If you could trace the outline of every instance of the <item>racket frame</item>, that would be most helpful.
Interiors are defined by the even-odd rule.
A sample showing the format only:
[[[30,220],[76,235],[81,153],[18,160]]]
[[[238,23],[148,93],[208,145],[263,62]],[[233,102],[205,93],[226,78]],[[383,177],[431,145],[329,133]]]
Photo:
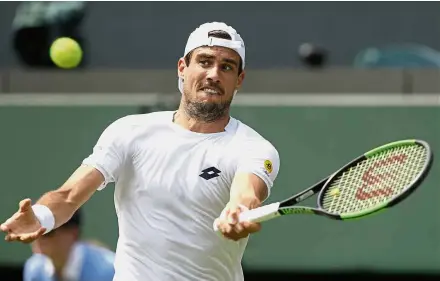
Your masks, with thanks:
[[[414,139],[416,140],[403,140],[389,143],[370,150],[352,161],[341,168],[330,177],[324,185],[319,194],[317,201],[319,210],[321,210],[332,218],[342,220],[354,219],[363,217],[394,206],[409,196],[424,180],[428,174],[432,166],[434,156],[432,150],[426,141]],[[426,154],[426,160],[423,167],[417,177],[414,178],[403,190],[393,197],[384,202],[369,209],[353,213],[340,213],[342,214],[331,213],[323,210],[322,206],[322,202],[325,192],[329,187],[334,178],[339,176],[351,167],[355,166],[360,162],[369,158],[370,157],[390,148],[404,146],[408,144],[417,144],[424,147]]]
[[[431,169],[434,157],[432,150],[427,142],[417,139],[411,140],[412,139],[393,142],[375,148],[359,156],[343,166],[333,174],[307,189],[281,202],[279,210],[280,215],[300,214],[313,214],[325,216],[332,219],[339,220],[344,220],[360,218],[377,212],[392,207],[406,198],[423,182]],[[426,154],[426,160],[422,169],[418,176],[411,181],[401,192],[385,202],[368,209],[353,213],[331,213],[323,209],[322,205],[322,201],[325,193],[334,179],[342,174],[351,167],[355,166],[360,162],[367,159],[371,156],[393,147],[397,147],[406,145],[409,144],[417,144],[424,147]],[[294,206],[296,204],[312,196],[317,193],[318,193],[317,203],[318,207]]]

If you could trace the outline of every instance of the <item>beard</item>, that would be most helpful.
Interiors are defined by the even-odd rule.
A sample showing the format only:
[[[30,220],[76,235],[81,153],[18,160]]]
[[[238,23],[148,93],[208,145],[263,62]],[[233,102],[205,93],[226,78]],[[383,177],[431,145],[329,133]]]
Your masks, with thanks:
[[[212,102],[192,100],[187,96],[185,99],[185,111],[188,116],[189,117],[201,122],[210,123],[225,117],[226,114],[228,114],[230,106],[232,102],[232,96],[230,99],[218,102]]]

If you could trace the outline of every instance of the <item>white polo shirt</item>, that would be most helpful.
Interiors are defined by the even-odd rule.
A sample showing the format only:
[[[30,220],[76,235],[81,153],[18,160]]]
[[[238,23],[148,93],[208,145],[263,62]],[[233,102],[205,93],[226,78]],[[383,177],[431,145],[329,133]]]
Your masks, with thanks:
[[[263,179],[270,190],[279,170],[279,155],[274,146],[248,126],[231,117],[224,132],[208,134],[192,132],[172,122],[173,112],[167,111],[127,116],[117,120],[108,126],[102,134],[93,150],[92,154],[84,160],[84,164],[93,166],[104,175],[105,181],[99,190],[103,189],[109,182],[115,182],[115,205],[119,226],[119,236],[115,264],[115,281],[137,281],[152,280],[163,281],[176,280],[180,281],[191,280],[236,281],[243,280],[241,261],[247,240],[231,241],[217,235],[212,229],[214,220],[218,217],[229,200],[230,187],[236,172],[254,173]]]

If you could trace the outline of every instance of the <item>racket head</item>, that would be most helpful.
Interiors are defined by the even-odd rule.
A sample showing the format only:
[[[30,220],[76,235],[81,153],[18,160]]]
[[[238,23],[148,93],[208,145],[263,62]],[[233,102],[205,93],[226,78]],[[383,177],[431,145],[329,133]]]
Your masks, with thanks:
[[[390,207],[400,202],[413,192],[423,181],[431,168],[433,160],[433,153],[428,143],[421,140],[402,140],[380,146],[358,157],[330,176],[318,196],[317,203],[320,209],[331,217],[344,220],[358,218],[375,213]]]

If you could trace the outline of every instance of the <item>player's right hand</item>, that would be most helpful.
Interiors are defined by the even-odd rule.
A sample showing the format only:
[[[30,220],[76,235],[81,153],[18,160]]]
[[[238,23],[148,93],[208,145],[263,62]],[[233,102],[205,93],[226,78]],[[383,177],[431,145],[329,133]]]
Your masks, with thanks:
[[[261,229],[261,225],[259,223],[243,222],[239,222],[239,215],[242,211],[246,211],[247,209],[246,207],[231,203],[228,203],[219,218],[216,219],[214,223],[217,227],[222,235],[226,238],[232,240],[237,241],[243,238],[247,237],[251,234],[257,232]]]
[[[30,199],[23,199],[19,204],[19,208],[17,212],[3,223],[0,226],[0,230],[6,233],[5,240],[10,242],[15,241],[26,243],[29,243],[34,241],[40,237],[45,233],[46,229],[42,227],[40,223],[34,213],[32,209],[32,204]]]

